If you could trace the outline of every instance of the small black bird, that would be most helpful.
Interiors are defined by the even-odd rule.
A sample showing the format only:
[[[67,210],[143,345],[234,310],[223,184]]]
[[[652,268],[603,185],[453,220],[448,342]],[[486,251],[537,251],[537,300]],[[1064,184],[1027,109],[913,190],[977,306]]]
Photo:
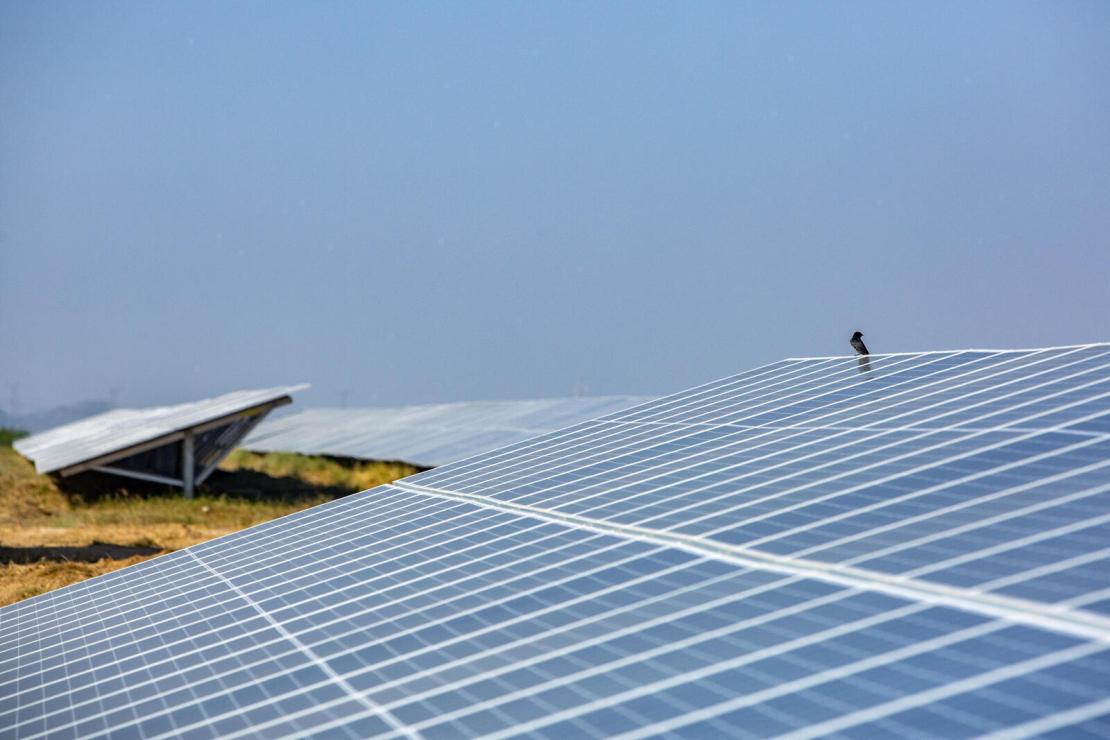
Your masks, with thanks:
[[[857,355],[867,355],[870,353],[862,340],[863,332],[855,331],[850,340],[850,343]]]

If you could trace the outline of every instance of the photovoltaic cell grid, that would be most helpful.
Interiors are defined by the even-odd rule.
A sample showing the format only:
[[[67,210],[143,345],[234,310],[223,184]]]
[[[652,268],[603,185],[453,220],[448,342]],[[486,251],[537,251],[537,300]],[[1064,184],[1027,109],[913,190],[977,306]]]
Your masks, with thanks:
[[[0,733],[12,737],[469,736],[754,736],[825,737],[1022,735],[1106,737],[1110,724],[1110,345],[1045,350],[949,352],[875,356],[865,363],[837,358],[787,360],[410,478],[0,609]]]

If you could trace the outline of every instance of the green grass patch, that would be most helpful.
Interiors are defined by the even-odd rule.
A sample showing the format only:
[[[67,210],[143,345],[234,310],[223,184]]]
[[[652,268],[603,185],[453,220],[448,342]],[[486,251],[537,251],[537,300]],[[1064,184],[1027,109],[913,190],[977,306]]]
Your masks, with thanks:
[[[28,436],[29,433],[20,429],[9,427],[4,427],[0,426],[0,447],[11,447],[14,442],[19,439]]]

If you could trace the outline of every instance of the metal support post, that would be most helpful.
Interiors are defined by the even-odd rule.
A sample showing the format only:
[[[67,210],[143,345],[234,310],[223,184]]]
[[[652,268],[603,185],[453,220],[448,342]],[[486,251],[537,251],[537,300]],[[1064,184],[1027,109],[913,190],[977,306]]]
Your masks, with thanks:
[[[184,493],[185,497],[191,499],[194,495],[194,473],[195,469],[194,458],[194,437],[191,430],[185,431],[182,443],[182,477]]]

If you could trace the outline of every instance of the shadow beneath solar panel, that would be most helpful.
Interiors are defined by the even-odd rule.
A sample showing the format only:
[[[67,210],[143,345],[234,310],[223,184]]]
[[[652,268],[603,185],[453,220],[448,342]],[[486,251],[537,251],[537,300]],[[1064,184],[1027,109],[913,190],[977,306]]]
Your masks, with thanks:
[[[257,453],[237,449],[195,491],[197,497],[227,499],[269,505],[300,505],[321,503],[375,487],[427,469],[400,462],[387,462],[325,456],[307,456],[290,453]],[[89,471],[70,477],[51,476],[54,486],[75,505],[90,505],[110,501],[142,499],[181,499],[183,495],[180,489],[168,485],[94,471]]]
[[[14,547],[0,546],[0,564],[27,564],[44,561],[95,562],[104,559],[120,560],[138,556],[149,556],[164,552],[161,548],[142,546],[124,546],[94,541],[90,546],[54,546]]]
[[[306,500],[334,499],[356,492],[348,487],[318,484],[292,476],[275,476],[251,470],[241,469],[232,471],[216,470],[196,491],[197,496],[221,497],[251,501],[293,503]],[[182,497],[182,490],[170,486],[96,472],[85,472],[71,477],[54,479],[57,486],[70,500],[89,504],[108,499],[129,498]]]
[[[302,499],[339,498],[357,492],[350,488],[333,485],[315,484],[293,476],[274,476],[266,473],[244,469],[234,471],[216,470],[200,489],[201,494],[219,495],[250,500],[292,503]]]

